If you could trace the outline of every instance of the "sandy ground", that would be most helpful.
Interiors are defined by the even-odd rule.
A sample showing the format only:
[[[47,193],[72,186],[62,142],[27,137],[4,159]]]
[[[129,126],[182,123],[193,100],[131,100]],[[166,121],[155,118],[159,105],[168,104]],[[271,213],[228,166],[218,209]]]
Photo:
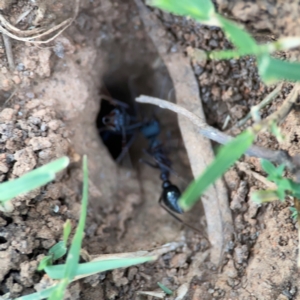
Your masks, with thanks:
[[[300,299],[297,264],[297,229],[289,209],[290,203],[274,203],[258,207],[249,200],[249,192],[266,187],[262,183],[236,165],[224,175],[235,231],[227,245],[222,268],[218,269],[209,259],[209,245],[205,237],[205,219],[201,203],[184,217],[185,221],[202,230],[203,235],[185,227],[170,216],[157,204],[162,190],[158,171],[140,163],[145,143],[139,135],[121,165],[116,164],[100,139],[96,123],[101,107],[101,94],[104,88],[121,101],[132,103],[132,98],[140,94],[146,94],[177,102],[169,71],[160,55],[161,51],[149,36],[134,1],[82,0],[77,18],[69,28],[49,44],[36,45],[11,39],[14,66],[13,70],[7,59],[4,44],[0,43],[0,103],[2,107],[0,114],[0,180],[4,181],[15,178],[62,155],[71,157],[71,166],[59,174],[55,182],[14,199],[12,212],[0,212],[0,297],[14,298],[31,293],[47,284],[47,278],[35,268],[49,248],[62,238],[63,223],[69,218],[75,228],[80,209],[82,176],[80,166],[80,155],[87,154],[89,159],[90,187],[89,207],[84,249],[92,255],[153,249],[169,242],[177,242],[177,248],[161,256],[156,262],[92,276],[70,286],[68,299],[139,299],[136,291],[158,291],[157,280],[179,294],[165,299]],[[187,64],[197,80],[207,122],[220,129],[229,115],[230,121],[225,130],[236,134],[240,130],[232,129],[233,125],[274,88],[265,86],[260,82],[253,57],[246,57],[239,60]],[[219,1],[218,5],[221,12],[245,24],[254,35],[267,40],[286,35],[299,35],[299,9],[297,4],[257,1],[245,4],[241,1]],[[209,50],[226,48],[230,46],[219,29],[202,26],[190,20],[151,10],[151,17],[163,28],[155,33],[170,44],[165,53],[186,56],[189,48]],[[0,6],[7,20],[23,31],[32,26],[52,26],[72,16],[74,12],[68,1],[22,1],[0,1]],[[161,138],[168,149],[173,168],[179,176],[172,175],[172,180],[183,190],[192,178],[190,164],[179,128],[176,115],[158,108],[140,105],[135,108],[141,116],[155,114],[162,124]],[[274,149],[286,149],[292,154],[298,153],[299,123],[298,112],[292,112],[281,127],[286,139],[280,146],[271,135],[265,133],[258,137],[258,144]],[[262,113],[263,118],[275,111],[289,93],[292,86],[285,84],[280,94]],[[252,171],[263,174],[257,159],[245,158],[244,162]],[[289,58],[298,57],[297,50],[283,54]]]

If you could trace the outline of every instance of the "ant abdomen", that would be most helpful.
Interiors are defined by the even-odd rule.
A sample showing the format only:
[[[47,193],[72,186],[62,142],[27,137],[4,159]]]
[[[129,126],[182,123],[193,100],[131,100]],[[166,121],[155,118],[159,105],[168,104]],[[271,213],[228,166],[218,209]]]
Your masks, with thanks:
[[[162,194],[161,198],[165,206],[169,208],[172,211],[176,213],[181,214],[184,212],[180,206],[178,205],[178,201],[181,195],[181,193],[178,187],[170,183],[172,182],[168,181],[164,181],[162,186],[163,188]]]

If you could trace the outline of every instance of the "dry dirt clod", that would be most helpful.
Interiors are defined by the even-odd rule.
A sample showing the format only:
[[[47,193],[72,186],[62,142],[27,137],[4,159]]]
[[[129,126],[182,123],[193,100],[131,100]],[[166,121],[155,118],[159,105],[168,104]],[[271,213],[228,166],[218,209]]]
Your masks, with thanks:
[[[18,176],[19,177],[24,174],[31,170],[36,166],[37,162],[37,160],[36,155],[31,147],[28,147],[21,150],[17,151],[14,155],[16,162],[14,165],[13,170],[12,172],[14,176]]]
[[[124,278],[124,270],[120,269],[117,269],[113,271],[112,274],[114,284],[118,287],[127,285],[129,281],[128,280],[125,276]]]
[[[35,151],[41,150],[44,149],[49,148],[53,145],[52,144],[47,137],[33,137],[29,142],[29,146],[31,146],[34,152]]]
[[[240,185],[237,191],[236,192],[232,192],[232,196],[231,194],[232,199],[230,204],[230,208],[235,211],[241,212],[245,212],[247,210],[247,206],[245,202],[245,199],[247,195],[248,191],[247,183],[245,181],[241,181]]]
[[[7,108],[3,109],[0,113],[0,123],[4,123],[10,121],[12,121],[13,120],[16,113],[14,109],[10,108]]]
[[[231,278],[236,278],[238,275],[238,273],[234,265],[234,262],[231,258],[226,265],[223,270],[226,275]]]
[[[249,247],[246,245],[239,245],[241,246],[237,246],[234,250],[235,256],[235,260],[236,260],[238,264],[243,264],[241,263],[246,262],[249,255]]]

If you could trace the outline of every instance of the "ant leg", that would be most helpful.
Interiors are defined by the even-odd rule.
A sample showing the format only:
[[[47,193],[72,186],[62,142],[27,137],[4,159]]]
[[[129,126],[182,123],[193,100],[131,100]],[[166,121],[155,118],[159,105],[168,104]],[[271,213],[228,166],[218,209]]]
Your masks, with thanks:
[[[128,131],[132,130],[137,129],[143,126],[143,123],[141,122],[140,122],[127,126],[126,127],[127,132]]]
[[[113,105],[116,106],[120,106],[125,108],[126,109],[130,108],[128,104],[116,99],[111,97],[112,96],[108,96],[104,94],[100,94],[101,99],[102,99],[109,102]]]
[[[136,136],[135,132],[132,137],[131,137],[129,141],[124,147],[122,145],[122,150],[119,156],[117,157],[116,162],[119,163],[122,161],[125,155],[129,150],[129,149],[133,143],[136,137]]]
[[[127,145],[126,142],[126,131],[124,125],[122,128],[122,150],[119,156],[117,157],[116,162],[118,163],[122,162],[121,161],[124,157],[127,152],[128,152],[129,148],[131,145],[133,141],[134,135],[133,136],[128,143]]]
[[[143,163],[153,168],[158,169],[159,169],[159,166],[151,163],[143,159],[140,159],[139,162]]]
[[[122,129],[122,152],[123,150],[126,146],[126,130],[124,126],[123,125],[121,131]]]
[[[203,232],[196,228],[192,226],[185,222],[176,215],[162,204],[162,197],[161,195],[158,202],[161,207],[166,211],[175,219],[184,225],[197,232],[201,234],[202,236],[203,234]],[[204,236],[206,239],[205,235]]]
[[[164,168],[172,174],[176,176],[176,177],[180,177],[178,173],[174,171],[171,167],[166,164],[162,163],[164,162],[159,161],[147,150],[143,149],[143,152],[149,156],[153,158],[152,159],[157,163],[158,166],[158,164]],[[166,160],[165,156],[164,159],[165,160]],[[169,160],[168,161],[169,163]]]

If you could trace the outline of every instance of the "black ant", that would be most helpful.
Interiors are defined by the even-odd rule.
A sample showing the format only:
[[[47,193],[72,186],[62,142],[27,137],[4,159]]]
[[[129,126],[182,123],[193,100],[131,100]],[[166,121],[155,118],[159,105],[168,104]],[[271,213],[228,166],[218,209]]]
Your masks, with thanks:
[[[166,210],[170,215],[180,222],[194,230],[201,233],[199,230],[181,220],[175,213],[180,214],[184,213],[183,209],[179,206],[178,202],[181,196],[181,192],[177,186],[171,183],[169,179],[171,170],[171,161],[167,157],[162,142],[158,138],[160,131],[160,124],[157,120],[153,119],[151,121],[146,123],[139,128],[145,138],[147,139],[149,144],[148,149],[143,152],[152,157],[155,163],[151,163],[142,159],[141,161],[152,167],[160,170],[160,178],[162,181],[162,192],[158,202],[162,208]]]
[[[169,209],[174,212],[181,214],[184,211],[178,206],[178,201],[181,195],[179,188],[171,183],[169,179],[170,176],[171,164],[170,160],[167,157],[162,144],[158,137],[160,133],[160,123],[154,119],[149,122],[143,125],[140,129],[144,137],[148,140],[149,144],[148,149],[144,152],[153,158],[155,162],[155,164],[149,162],[141,159],[141,161],[152,167],[160,170],[160,179],[163,181],[162,186],[163,190],[159,200],[160,205],[162,202]]]
[[[170,181],[171,161],[168,159],[162,143],[158,138],[161,131],[160,124],[154,117],[149,121],[139,122],[137,118],[129,114],[128,111],[129,105],[109,97],[102,96],[102,98],[113,103],[115,107],[111,112],[102,118],[102,122],[105,127],[100,130],[103,131],[110,131],[122,136],[122,152],[115,161],[120,162],[130,147],[135,137],[136,132],[140,131],[147,140],[149,145],[147,150],[143,150],[146,154],[152,157],[155,163],[148,162],[142,159],[139,161],[143,162],[152,167],[160,170],[160,178],[162,181],[162,192],[158,202],[162,208],[163,208],[172,216],[177,220],[196,231],[200,232],[199,230],[181,220],[176,214],[180,214],[184,213],[178,202],[181,196],[179,188]],[[129,134],[133,136],[126,145],[126,138]]]

